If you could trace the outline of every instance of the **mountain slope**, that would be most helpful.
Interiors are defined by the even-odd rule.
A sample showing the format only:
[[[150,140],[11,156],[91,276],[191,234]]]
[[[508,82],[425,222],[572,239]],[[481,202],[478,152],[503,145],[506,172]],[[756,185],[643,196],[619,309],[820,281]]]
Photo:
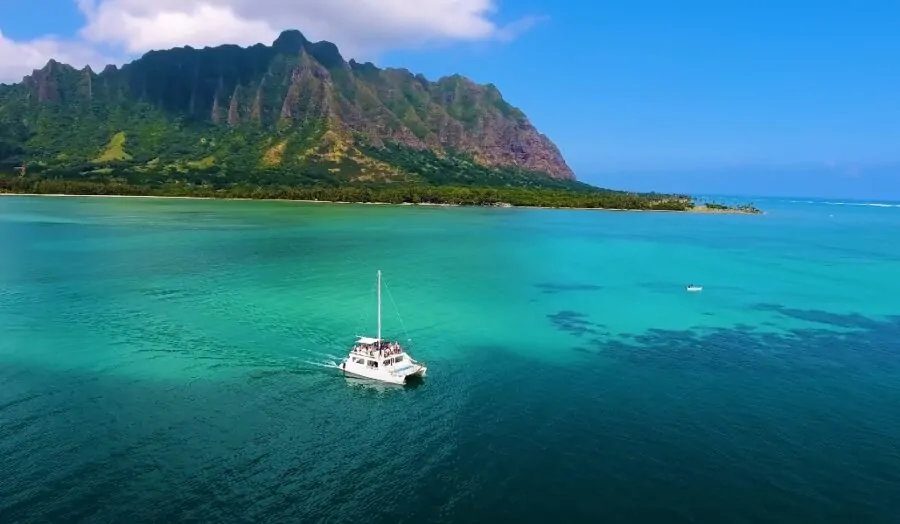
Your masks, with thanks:
[[[297,31],[285,31],[271,46],[257,45],[247,48],[229,45],[199,50],[186,47],[150,53],[120,68],[109,66],[98,74],[88,68],[81,70],[53,61],[14,85],[0,85],[0,169],[26,164],[29,171],[118,177],[130,182],[148,183],[161,177],[211,185],[237,181],[270,185],[368,183],[386,182],[573,187],[579,185],[555,144],[535,129],[521,111],[507,103],[493,85],[478,85],[458,74],[432,82],[403,69],[380,69],[369,63],[346,62],[331,42],[309,42]]]

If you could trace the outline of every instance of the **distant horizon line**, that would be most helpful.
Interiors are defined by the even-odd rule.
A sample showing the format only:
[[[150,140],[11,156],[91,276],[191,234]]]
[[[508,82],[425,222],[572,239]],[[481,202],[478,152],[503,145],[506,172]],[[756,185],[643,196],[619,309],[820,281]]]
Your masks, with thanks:
[[[744,171],[750,170],[777,171],[809,170],[839,172],[849,169],[856,169],[865,171],[900,170],[900,158],[890,160],[858,160],[852,161],[840,160],[812,160],[788,162],[783,163],[760,161],[756,162],[700,161],[693,165],[683,163],[679,165],[674,161],[647,164],[616,163],[610,163],[599,168],[580,168],[579,171],[588,172],[593,175],[602,175],[644,173],[681,173],[685,172],[696,173],[710,173]]]

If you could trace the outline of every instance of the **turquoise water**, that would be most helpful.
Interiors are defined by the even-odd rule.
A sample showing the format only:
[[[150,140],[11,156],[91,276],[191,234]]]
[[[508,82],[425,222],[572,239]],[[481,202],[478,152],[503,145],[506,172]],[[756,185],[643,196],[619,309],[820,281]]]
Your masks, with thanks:
[[[4,197],[0,206],[0,523],[19,522],[713,522],[896,522],[900,475],[900,208],[786,200],[757,200],[763,216],[129,199]],[[407,342],[413,356],[429,365],[429,378],[419,387],[397,388],[342,378],[328,364],[344,355],[354,336],[375,334],[375,269],[385,272],[384,332]],[[688,282],[705,286],[702,293],[683,292]]]

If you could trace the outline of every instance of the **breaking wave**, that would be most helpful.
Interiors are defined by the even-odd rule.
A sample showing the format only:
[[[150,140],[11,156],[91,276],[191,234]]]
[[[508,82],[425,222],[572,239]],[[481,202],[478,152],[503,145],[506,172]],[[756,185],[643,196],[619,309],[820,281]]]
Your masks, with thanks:
[[[867,202],[840,202],[824,201],[802,200],[791,200],[790,203],[816,204],[825,205],[840,205],[851,206],[868,207],[891,208],[900,208],[900,203],[889,203]]]

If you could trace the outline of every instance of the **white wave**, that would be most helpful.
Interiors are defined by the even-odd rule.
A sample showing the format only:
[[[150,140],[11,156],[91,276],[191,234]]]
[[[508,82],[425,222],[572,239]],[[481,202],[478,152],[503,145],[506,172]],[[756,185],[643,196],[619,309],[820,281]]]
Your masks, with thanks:
[[[831,205],[841,205],[863,207],[869,207],[892,208],[900,208],[900,204],[873,203],[866,203],[844,202],[823,202],[824,204]]]
[[[838,205],[862,207],[896,208],[900,208],[900,203],[889,203],[867,202],[844,202],[822,201],[800,200],[790,200],[790,203],[816,204],[825,205]]]

